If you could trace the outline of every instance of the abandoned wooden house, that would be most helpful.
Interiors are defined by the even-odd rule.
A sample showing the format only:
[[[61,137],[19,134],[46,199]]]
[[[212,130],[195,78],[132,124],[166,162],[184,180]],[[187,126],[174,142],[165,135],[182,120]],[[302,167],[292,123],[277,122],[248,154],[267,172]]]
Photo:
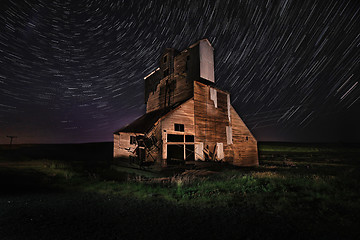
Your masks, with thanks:
[[[240,166],[251,166],[258,165],[257,141],[251,133],[230,103],[230,94],[215,87],[214,64],[213,48],[207,39],[203,39],[180,52],[171,48],[166,48],[160,58],[159,67],[154,71],[144,78],[145,82],[145,95],[146,113],[130,124],[114,132],[114,158],[132,158],[144,162],[151,162],[165,166],[169,164],[178,162],[187,163],[197,161],[221,161]]]

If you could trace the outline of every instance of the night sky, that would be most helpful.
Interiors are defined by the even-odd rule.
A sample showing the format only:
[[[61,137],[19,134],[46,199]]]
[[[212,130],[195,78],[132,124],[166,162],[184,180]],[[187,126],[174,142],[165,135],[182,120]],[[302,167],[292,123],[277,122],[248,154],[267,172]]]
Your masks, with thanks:
[[[360,1],[333,0],[237,1],[169,1],[59,0],[49,1],[41,0],[0,0],[0,143],[9,143],[8,135],[18,136],[14,143],[70,143],[112,141],[112,132],[145,113],[144,96],[144,77],[157,68],[159,55],[166,46],[182,50],[202,38],[208,38],[215,50],[215,77],[217,86],[230,92],[232,104],[259,141],[322,141],[343,142],[360,141],[360,83]]]

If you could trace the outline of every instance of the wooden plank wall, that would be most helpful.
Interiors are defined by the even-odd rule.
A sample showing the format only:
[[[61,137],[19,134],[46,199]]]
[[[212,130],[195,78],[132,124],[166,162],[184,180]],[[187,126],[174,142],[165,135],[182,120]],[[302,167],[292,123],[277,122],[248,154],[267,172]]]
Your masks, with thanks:
[[[167,157],[167,149],[166,134],[176,134],[193,135],[195,134],[194,113],[194,99],[190,99],[184,103],[168,114],[164,116],[164,117],[161,121],[161,132],[163,136],[162,138],[163,142],[163,146],[162,151],[165,151],[162,155],[162,160],[165,164]],[[184,132],[175,131],[174,124],[184,124]]]
[[[114,138],[113,147],[113,157],[116,158],[119,156],[120,152],[119,153],[120,148],[119,145],[120,135],[118,134],[113,134]]]
[[[210,86],[195,81],[194,86],[194,109],[196,130],[195,142],[203,142],[205,148],[207,145],[212,152],[216,143],[223,143],[225,161],[230,162],[236,165],[247,166],[251,166],[258,165],[258,161],[257,142],[249,130],[234,109],[230,104],[230,120],[229,122],[228,109],[228,93],[217,89],[217,108],[215,108],[214,103],[210,98]],[[227,144],[226,127],[228,126],[232,127],[232,140],[233,144]],[[245,140],[247,136],[249,140]]]
[[[128,158],[131,156],[136,156],[136,152],[132,153],[135,150],[136,146],[135,144],[130,144],[130,136],[135,136],[140,134],[132,133],[127,133],[121,132],[118,134],[114,134],[114,158],[122,157],[123,158]]]
[[[171,132],[175,132],[174,125],[176,123],[180,124],[184,124],[184,132],[193,135],[195,134],[194,121],[194,100],[190,99],[177,108],[173,111],[166,115],[161,121],[161,126],[163,132],[165,129],[167,133]]]
[[[259,164],[258,159],[258,155],[257,142],[245,124],[239,116],[233,107],[231,105],[231,119],[232,123],[233,141],[233,151],[234,157],[233,164],[241,166],[256,166]]]
[[[159,82],[157,86],[155,91],[148,93],[148,98],[146,102],[147,106],[146,108],[146,112],[150,112],[155,110],[174,105],[176,103],[183,101],[192,97],[193,95],[193,81],[190,81],[187,77],[186,64],[188,52],[182,51],[179,55],[175,56],[173,61],[174,67],[173,65],[174,72],[170,75],[160,80],[154,78],[152,81]],[[156,76],[162,78],[165,65],[161,65],[159,72]],[[149,81],[145,81],[146,84],[151,84],[147,82]]]
[[[223,91],[216,89],[217,93],[217,108],[215,108],[214,101],[210,99],[210,86],[198,82],[194,82],[194,115],[196,128],[195,129],[196,132],[195,137],[195,142],[204,142],[204,148],[208,146],[212,152],[217,143],[223,143],[225,154],[225,147],[227,143],[226,138],[226,126],[230,126],[229,125],[227,110],[227,93]]]

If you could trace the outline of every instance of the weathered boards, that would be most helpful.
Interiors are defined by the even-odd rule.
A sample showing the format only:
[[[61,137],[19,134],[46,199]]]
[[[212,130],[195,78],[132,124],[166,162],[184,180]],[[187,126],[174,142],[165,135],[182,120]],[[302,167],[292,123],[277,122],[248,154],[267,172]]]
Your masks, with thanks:
[[[215,87],[213,48],[207,39],[203,39],[180,52],[174,49],[166,48],[159,60],[159,67],[145,78],[145,93],[146,113],[132,123],[114,132],[114,157],[131,158],[140,162],[151,162],[166,166],[167,164],[197,161],[222,161],[241,166],[258,166],[258,158],[257,141],[231,105],[229,93]]]

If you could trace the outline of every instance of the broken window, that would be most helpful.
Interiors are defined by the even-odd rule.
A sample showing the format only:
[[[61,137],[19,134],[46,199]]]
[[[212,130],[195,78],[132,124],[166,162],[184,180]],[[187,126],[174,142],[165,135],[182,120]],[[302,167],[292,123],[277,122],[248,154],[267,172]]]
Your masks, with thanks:
[[[184,132],[184,124],[174,124],[174,128],[176,132],[177,131]]]
[[[136,141],[136,137],[134,136],[130,136],[130,144],[136,144],[137,142]]]
[[[184,142],[184,135],[170,134],[168,134],[167,137],[167,142]]]

